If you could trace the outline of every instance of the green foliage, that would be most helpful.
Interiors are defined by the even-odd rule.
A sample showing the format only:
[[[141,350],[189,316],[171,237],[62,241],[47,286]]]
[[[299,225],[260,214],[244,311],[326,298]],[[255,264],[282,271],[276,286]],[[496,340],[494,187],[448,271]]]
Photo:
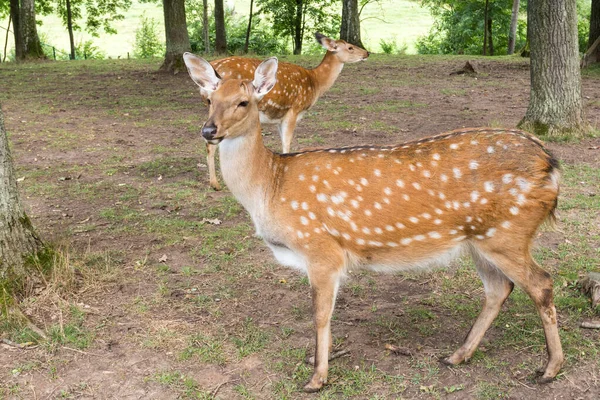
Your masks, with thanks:
[[[380,46],[384,54],[396,54],[401,55],[405,55],[408,47],[405,43],[399,44],[396,37],[392,37],[387,40],[382,38],[379,42]]]
[[[150,58],[160,56],[164,51],[164,45],[159,38],[158,27],[157,21],[153,18],[147,18],[144,12],[140,19],[140,27],[135,31],[134,57],[139,58]]]
[[[78,21],[82,20],[85,16],[85,30],[92,35],[97,37],[101,27],[107,33],[113,34],[117,32],[111,25],[112,22],[125,19],[119,11],[128,9],[131,5],[131,0],[71,0],[71,9],[73,29],[77,31],[83,30]],[[56,4],[52,6],[51,1],[42,2],[45,6],[45,12],[51,11],[55,10],[62,20],[65,27],[67,27],[67,9],[65,0],[56,0]]]
[[[417,50],[420,54],[482,54],[483,48],[484,26],[484,14],[485,2],[480,0],[422,0],[422,4],[430,9],[431,13],[435,20],[434,24],[429,34],[419,39],[416,44]],[[507,54],[508,35],[511,17],[511,1],[503,0],[490,0],[488,13],[492,21],[492,37],[495,55]],[[526,38],[526,22],[524,18],[519,18],[515,48],[519,49],[524,45]],[[526,1],[521,1],[521,9],[523,12]]]
[[[259,55],[288,54],[286,41],[272,31],[258,15],[254,15],[252,21],[252,27],[249,42],[248,52]],[[225,8],[225,20],[228,52],[235,54],[239,54],[243,52],[248,21],[248,16],[237,17],[234,13],[232,9]],[[204,51],[203,27],[202,18],[203,7],[202,1],[196,0],[186,1],[186,11],[188,23],[188,31],[193,52],[200,53]],[[209,38],[211,49],[215,49],[215,20],[211,9],[207,18],[209,21]]]
[[[588,0],[577,0],[577,15],[578,21],[577,25],[578,35],[578,48],[581,53],[585,53],[588,44],[590,23],[591,9],[591,2]]]
[[[272,24],[273,31],[275,35],[281,35],[289,37],[293,43],[295,38],[300,40],[300,48],[296,48],[296,44],[294,44],[294,53],[299,55],[302,44],[307,38],[312,43],[311,37],[318,31],[326,35],[335,36],[339,34],[341,19],[341,13],[339,9],[339,2],[335,0],[305,0],[299,3],[295,0],[257,0],[257,4],[260,8],[260,12],[268,16],[269,20]],[[295,37],[298,28],[299,37]]]

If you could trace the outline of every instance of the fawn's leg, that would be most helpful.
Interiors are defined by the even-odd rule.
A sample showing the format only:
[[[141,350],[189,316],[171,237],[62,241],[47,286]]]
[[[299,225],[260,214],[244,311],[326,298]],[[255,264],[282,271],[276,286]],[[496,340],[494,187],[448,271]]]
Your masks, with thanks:
[[[497,316],[503,303],[513,290],[514,284],[493,264],[484,258],[473,248],[472,253],[476,268],[484,285],[485,297],[483,308],[468,334],[463,345],[450,356],[442,360],[444,364],[455,365],[470,359],[477,348],[486,331]]]
[[[217,178],[215,166],[215,159],[216,151],[218,146],[206,143],[207,155],[207,164],[209,169],[209,173],[210,185],[214,190],[221,190],[221,188]]]

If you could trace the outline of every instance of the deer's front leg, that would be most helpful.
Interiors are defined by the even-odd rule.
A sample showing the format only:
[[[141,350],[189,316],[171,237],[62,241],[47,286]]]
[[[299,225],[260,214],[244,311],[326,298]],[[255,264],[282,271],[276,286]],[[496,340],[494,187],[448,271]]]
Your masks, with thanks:
[[[282,144],[282,153],[289,153],[291,149],[291,145],[297,121],[297,114],[291,109],[285,116],[282,121],[278,126],[279,131]]]
[[[305,392],[314,392],[320,390],[327,380],[329,355],[331,347],[331,328],[330,324],[340,280],[340,271],[335,268],[328,267],[323,267],[309,273],[311,283],[313,306],[314,320],[316,332],[316,338],[314,370],[312,378],[304,387]]]
[[[207,155],[207,164],[209,169],[209,173],[210,185],[213,189],[218,191],[222,189],[221,188],[217,178],[215,164],[215,160],[216,150],[218,146],[206,143]]]

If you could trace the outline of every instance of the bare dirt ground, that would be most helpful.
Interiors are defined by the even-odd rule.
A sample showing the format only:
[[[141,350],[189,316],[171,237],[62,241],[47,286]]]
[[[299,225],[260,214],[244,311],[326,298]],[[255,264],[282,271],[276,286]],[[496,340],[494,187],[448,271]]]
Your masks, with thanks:
[[[534,382],[534,372],[546,359],[541,323],[525,294],[515,291],[471,362],[453,369],[440,365],[437,359],[457,349],[479,311],[483,295],[481,285],[466,261],[435,273],[395,275],[353,274],[339,295],[333,326],[334,343],[350,353],[331,363],[330,382],[321,394],[305,395],[300,390],[312,371],[303,358],[312,354],[313,338],[309,290],[306,278],[276,264],[269,250],[253,234],[250,219],[227,191],[210,191],[199,128],[208,113],[187,73],[171,76],[155,73],[158,63],[117,60],[14,66],[0,65],[0,94],[26,209],[42,237],[68,254],[77,279],[66,296],[41,292],[24,306],[36,324],[50,333],[48,341],[22,349],[4,343],[0,349],[0,398],[45,399],[305,398],[600,399],[599,331],[580,329],[579,322],[595,315],[574,283],[585,271],[598,270],[600,237],[600,139],[548,143],[565,167],[560,231],[541,233],[536,257],[555,277],[561,334],[568,361],[557,381],[541,386]],[[468,59],[463,57],[372,57],[366,62],[346,67],[333,88],[324,95],[297,128],[293,148],[370,143],[396,143],[466,126],[515,126],[528,108],[529,66],[523,59],[472,59],[477,76],[449,76]],[[585,113],[591,124],[600,129],[600,73],[596,70],[583,76]],[[264,127],[269,147],[280,149],[274,126]],[[34,340],[24,331],[1,334],[19,343]],[[289,58],[292,62],[315,66],[318,58]],[[398,355],[386,349],[386,343],[403,348],[408,355]]]

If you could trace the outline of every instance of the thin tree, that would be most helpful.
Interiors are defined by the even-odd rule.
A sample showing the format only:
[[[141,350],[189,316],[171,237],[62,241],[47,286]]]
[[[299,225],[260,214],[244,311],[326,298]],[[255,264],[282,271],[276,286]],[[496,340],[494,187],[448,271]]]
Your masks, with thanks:
[[[69,37],[70,49],[70,59],[73,60],[76,58],[76,52],[74,40],[73,27],[73,17],[72,13],[71,0],[66,0],[66,20]]]
[[[244,48],[244,53],[247,54],[248,52],[249,44],[249,40],[251,31],[251,27],[253,14],[253,6],[254,0],[251,0],[250,4],[250,8],[248,24],[247,28],[245,41]]]
[[[23,210],[18,193],[13,164],[4,123],[3,113],[0,106],[0,282],[24,277],[26,273],[24,267],[24,256],[35,253],[42,248],[42,242],[36,234],[29,219]],[[0,293],[1,297],[6,293]]]
[[[225,16],[224,9],[223,0],[215,0],[214,19],[215,17],[215,50],[217,54],[225,54],[227,51],[226,30],[225,27]]]
[[[508,45],[507,54],[511,56],[514,52],[516,39],[516,33],[518,21],[519,10],[520,4],[520,0],[513,0],[512,12],[511,16],[511,20],[508,38]]]
[[[182,70],[186,70],[183,60],[183,53],[191,51],[191,47],[187,29],[185,9],[185,4],[184,0],[163,0],[163,6],[165,25],[166,49],[164,61],[160,68],[161,71],[168,72],[177,73]]]
[[[20,19],[20,4],[19,0],[10,0],[10,16],[13,22],[13,28],[15,47],[15,56],[17,61],[24,60],[24,50],[22,33]]]
[[[359,7],[358,0],[342,0],[342,16],[340,34],[341,39],[358,46],[364,48],[361,40],[360,29]]]
[[[7,47],[8,43],[9,35],[12,19],[12,15],[9,14],[8,27],[7,25],[6,32],[4,47],[2,63],[6,61],[7,53]]]
[[[577,29],[577,13],[575,1],[528,0],[528,35],[530,42],[531,56],[530,66],[531,86],[529,106],[525,116],[519,124],[522,128],[538,135],[555,136],[580,136],[588,129],[583,117]]]
[[[600,62],[600,0],[592,0],[590,19],[590,26],[587,51],[582,61],[582,67],[585,67],[591,64]]]
[[[205,53],[210,53],[210,45],[209,30],[208,9],[208,0],[203,0],[203,34],[205,49]]]

